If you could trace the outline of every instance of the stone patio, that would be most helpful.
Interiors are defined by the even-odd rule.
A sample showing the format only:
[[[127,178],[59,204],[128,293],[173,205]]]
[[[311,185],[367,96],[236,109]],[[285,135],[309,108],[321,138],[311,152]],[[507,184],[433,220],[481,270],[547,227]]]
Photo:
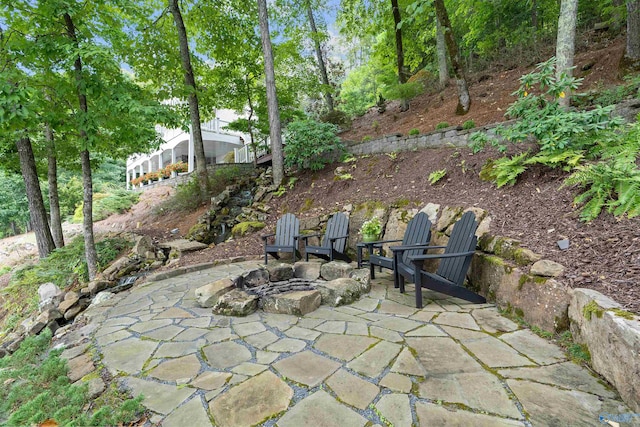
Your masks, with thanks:
[[[225,317],[198,306],[194,289],[212,281],[238,275],[259,264],[249,261],[214,267],[138,286],[86,311],[83,316],[89,319],[96,365],[103,364],[134,395],[144,394],[144,405],[154,414],[150,422],[165,426],[356,426],[392,424],[397,427],[450,425],[461,426],[601,425],[600,415],[631,413],[615,393],[586,369],[571,362],[559,348],[500,315],[492,304],[475,305],[432,292],[424,292],[424,309],[415,309],[413,292],[402,295],[393,286],[391,275],[382,273],[372,283],[371,293],[352,304],[339,307],[322,307],[302,317],[258,311],[246,317]],[[87,347],[65,350],[70,363],[87,363]]]

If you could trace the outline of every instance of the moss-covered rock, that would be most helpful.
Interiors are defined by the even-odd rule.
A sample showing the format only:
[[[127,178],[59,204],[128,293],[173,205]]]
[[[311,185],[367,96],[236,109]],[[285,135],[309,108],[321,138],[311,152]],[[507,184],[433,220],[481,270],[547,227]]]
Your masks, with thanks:
[[[253,232],[263,229],[266,225],[265,223],[256,221],[249,221],[245,222],[242,222],[235,225],[232,229],[232,235],[235,237],[240,237]]]
[[[188,231],[186,237],[188,240],[192,240],[204,243],[210,243],[210,231],[206,224],[201,223],[197,223]]]

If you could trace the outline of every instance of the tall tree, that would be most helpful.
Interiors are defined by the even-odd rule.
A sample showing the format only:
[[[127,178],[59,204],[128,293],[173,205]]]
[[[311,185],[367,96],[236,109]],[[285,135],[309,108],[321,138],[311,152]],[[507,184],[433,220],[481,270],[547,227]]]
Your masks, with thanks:
[[[281,185],[284,178],[284,162],[282,145],[280,116],[278,108],[278,101],[275,80],[274,62],[269,29],[267,5],[265,0],[257,0],[262,47],[264,58],[265,77],[268,112],[269,112],[270,138],[271,145],[274,185],[278,186]]]
[[[311,31],[311,36],[313,41],[319,68],[323,85],[324,85],[323,91],[328,110],[331,112],[334,110],[334,104],[333,97],[331,93],[331,86],[329,80],[321,47],[320,38],[320,34],[317,29],[310,0],[307,0],[306,4],[307,14]]]
[[[556,48],[556,78],[559,79],[564,75],[571,77],[573,65],[575,48],[575,40],[578,0],[562,0],[558,24],[558,28]],[[570,104],[570,94],[566,93],[559,100],[561,106],[568,108]]]
[[[462,62],[460,56],[457,43],[454,36],[450,20],[443,0],[434,0],[437,19],[442,26],[445,38],[447,49],[455,77],[458,94],[458,104],[456,108],[456,114],[460,115],[464,115],[468,113],[471,105],[471,99],[469,93],[468,86]]]
[[[49,123],[45,123],[45,138],[47,142],[47,147],[48,169],[47,178],[49,189],[50,226],[53,239],[57,248],[64,247],[64,239],[61,221],[58,186],[57,156],[56,151],[53,131]]]
[[[640,0],[627,0],[627,40],[625,57],[634,62],[640,60]]]
[[[406,83],[408,79],[408,72],[405,67],[403,44],[401,25],[402,20],[398,0],[391,0],[393,20],[394,20],[394,26],[396,58],[396,62],[398,73],[398,80],[401,85]],[[401,111],[407,111],[409,108],[409,100],[405,98],[401,98]]]
[[[98,267],[98,260],[95,242],[93,224],[93,189],[91,169],[91,162],[89,149],[90,143],[88,132],[84,125],[88,117],[88,108],[86,90],[87,86],[82,71],[82,58],[78,52],[75,57],[73,69],[79,106],[80,126],[79,131],[81,143],[83,146],[80,153],[80,157],[82,170],[83,192],[83,232],[85,247],[85,258],[87,263],[89,280],[93,280],[96,276]],[[68,36],[76,50],[79,52],[79,44],[73,19],[69,13],[64,13],[64,20]]]
[[[55,248],[55,244],[53,240],[47,220],[47,214],[39,184],[35,160],[32,147],[31,142],[28,136],[24,135],[16,141],[18,152],[20,159],[20,165],[27,193],[31,223],[36,236],[36,241],[40,258],[48,256]]]
[[[447,53],[445,40],[444,36],[444,32],[441,25],[440,21],[436,18],[436,47],[437,53],[438,67],[439,83],[440,89],[444,89],[448,82],[449,78],[447,60]]]
[[[178,3],[178,0],[168,0],[169,4],[169,9],[173,16],[178,36],[181,62],[184,73],[184,79],[188,94],[188,100],[195,155],[196,171],[201,189],[205,194],[209,194],[209,184],[201,125],[197,88],[191,61],[191,57],[186,29]]]

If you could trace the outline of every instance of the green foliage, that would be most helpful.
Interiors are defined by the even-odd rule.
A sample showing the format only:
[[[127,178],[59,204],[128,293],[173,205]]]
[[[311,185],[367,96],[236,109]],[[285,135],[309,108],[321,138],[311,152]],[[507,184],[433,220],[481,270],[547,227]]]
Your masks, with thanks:
[[[598,160],[585,165],[578,166],[573,174],[565,181],[565,185],[576,185],[586,190],[574,198],[574,204],[581,206],[581,219],[588,221],[596,218],[604,208],[618,217],[625,214],[630,218],[640,215],[640,171],[637,166],[636,161],[640,152],[640,123],[636,123],[621,132],[608,131],[600,134],[593,139],[595,143],[590,152],[590,156],[595,156]]]
[[[446,169],[440,169],[442,170],[437,170],[429,174],[428,179],[431,185],[434,185],[439,181],[446,175],[447,171]]]
[[[420,134],[420,130],[416,128],[412,128],[408,133],[408,135],[413,136],[419,135]]]
[[[8,426],[36,425],[48,419],[54,420],[60,425],[71,426],[94,425],[121,425],[135,420],[145,410],[141,404],[142,398],[128,399],[121,396],[111,396],[113,407],[96,402],[87,410],[89,402],[86,384],[72,384],[67,376],[68,367],[66,361],[59,357],[61,350],[48,351],[51,338],[51,331],[47,329],[37,336],[27,338],[15,353],[0,360],[0,393],[0,422]]]
[[[480,173],[482,179],[494,181],[498,187],[515,184],[517,177],[532,165],[542,165],[574,172],[563,185],[577,185],[585,190],[574,199],[574,204],[581,206],[581,219],[587,221],[594,219],[605,209],[617,216],[626,214],[630,217],[640,215],[640,171],[636,164],[640,147],[640,127],[637,123],[619,131],[623,119],[611,116],[611,107],[597,107],[588,111],[573,111],[563,109],[559,104],[559,98],[564,97],[567,92],[578,88],[579,80],[562,75],[558,80],[555,76],[554,71],[555,58],[538,65],[536,72],[523,76],[517,94],[519,99],[507,109],[510,116],[519,120],[511,126],[495,128],[498,139],[477,132],[471,136],[475,153],[489,142],[502,151],[506,150],[505,142],[517,143],[525,141],[532,135],[540,146],[539,152],[533,156],[528,152],[487,162]],[[590,159],[588,164],[582,163]]]
[[[61,215],[63,216],[73,215],[77,206],[81,204],[83,199],[83,188],[81,179],[76,175],[70,177],[60,185],[58,190]]]
[[[474,120],[468,120],[464,122],[462,126],[464,130],[467,130],[472,129],[476,127]]]
[[[29,214],[27,198],[23,180],[21,176],[17,174],[11,174],[0,171],[0,178],[4,184],[0,188],[0,200],[3,200],[0,204],[0,237],[6,236],[14,234],[13,226],[17,232],[23,231],[26,223],[29,221]]]
[[[366,135],[362,138],[362,142],[368,142],[372,140],[372,137],[370,135]]]
[[[508,184],[510,185],[514,185],[518,176],[526,170],[525,162],[529,153],[525,152],[510,158],[508,157],[504,157],[497,160],[489,160],[483,167],[480,173],[480,178],[487,181],[492,181],[496,183],[498,188]]]
[[[450,127],[450,124],[447,122],[441,122],[436,125],[435,129],[438,130],[444,129]]]
[[[338,129],[335,125],[328,123],[323,123],[312,120],[303,120],[290,123],[286,130],[285,137],[286,144],[284,146],[285,165],[288,167],[296,166],[303,169],[310,169],[314,171],[322,169],[327,164],[346,150],[343,144],[337,135]]]
[[[542,152],[549,152],[575,148],[572,144],[578,136],[605,129],[615,129],[623,123],[620,117],[611,117],[612,107],[599,107],[586,111],[574,111],[561,107],[559,100],[568,93],[578,88],[581,80],[563,74],[557,79],[555,75],[555,57],[537,65],[536,71],[521,77],[519,89],[513,94],[519,97],[507,110],[507,116],[518,121],[510,126],[498,126],[495,131],[498,138],[473,136],[475,151],[488,142],[505,150],[504,141],[516,144],[534,139],[539,145]]]

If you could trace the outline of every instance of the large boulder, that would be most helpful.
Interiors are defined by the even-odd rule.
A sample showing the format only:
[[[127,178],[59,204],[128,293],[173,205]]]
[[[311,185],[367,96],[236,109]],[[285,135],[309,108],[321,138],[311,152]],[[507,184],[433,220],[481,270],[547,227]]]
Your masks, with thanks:
[[[519,268],[515,267],[500,257],[480,252],[476,252],[472,260],[469,278],[472,287],[490,301],[496,303],[501,309],[510,309],[531,324],[547,331],[562,331],[568,329],[568,320],[567,313],[570,297],[570,288],[554,279],[524,274]]]
[[[294,274],[294,268],[291,264],[281,263],[272,263],[266,267],[269,274],[269,280],[272,282],[277,282],[284,281],[288,280],[292,278]]]
[[[384,232],[383,240],[402,240],[406,231],[408,222],[417,214],[418,210],[416,209],[393,209],[390,213]],[[397,245],[400,243],[395,243],[391,244],[386,244],[382,246],[385,254],[390,257],[392,256],[392,251],[388,248],[392,245]]]
[[[640,357],[640,317],[624,310],[618,303],[594,290],[578,288],[574,289],[569,308],[569,316],[571,323],[571,331],[575,341],[587,346],[591,355],[591,364],[594,370],[600,374],[616,388],[625,402],[636,412],[640,412]]]
[[[256,311],[258,307],[258,296],[249,294],[239,289],[235,289],[221,296],[220,296],[213,308],[214,313],[222,315],[244,317]]]
[[[320,306],[322,298],[321,293],[317,290],[310,290],[306,291],[296,291],[278,294],[270,295],[262,298],[263,310],[266,312],[282,314],[288,314],[298,316],[302,316],[315,310]]]
[[[351,273],[354,269],[351,265],[343,261],[333,261],[323,264],[321,267],[321,276],[324,280],[331,281],[340,278],[349,278]]]
[[[320,277],[320,272],[322,263],[318,262],[307,262],[301,261],[294,264],[294,277],[297,278],[315,280]]]
[[[317,282],[315,287],[319,290],[322,297],[322,303],[331,306],[338,306],[352,303],[365,293],[366,288],[360,281],[350,278],[340,278],[325,282]]]
[[[200,287],[195,290],[195,294],[197,302],[201,307],[206,308],[213,307],[221,296],[234,289],[235,289],[235,284],[230,278],[224,278]]]
[[[51,308],[61,301],[65,293],[56,285],[53,283],[49,282],[40,285],[38,289],[39,299],[39,305],[41,309]]]

